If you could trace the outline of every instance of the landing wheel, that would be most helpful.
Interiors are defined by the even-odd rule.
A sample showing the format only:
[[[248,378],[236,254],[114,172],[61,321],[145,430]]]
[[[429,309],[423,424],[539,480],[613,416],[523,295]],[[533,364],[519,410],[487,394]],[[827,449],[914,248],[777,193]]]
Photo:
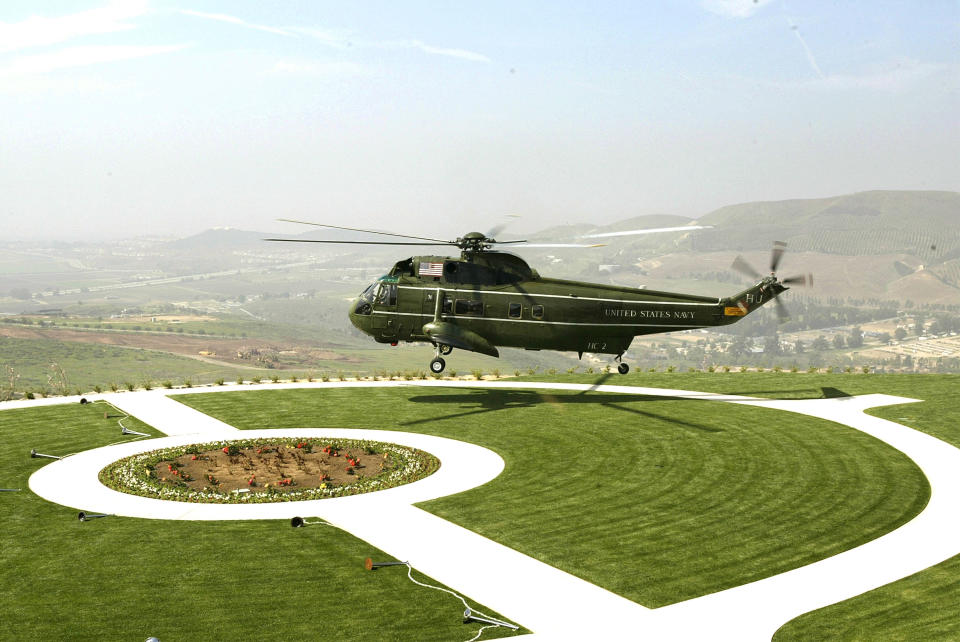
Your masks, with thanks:
[[[437,357],[430,362],[430,368],[433,373],[438,374],[444,370],[445,366],[445,361],[441,357]]]
[[[618,372],[622,375],[626,375],[629,371],[629,365],[621,362],[618,366]]]
[[[444,355],[448,355],[452,352],[453,348],[452,346],[444,344],[440,344],[438,347],[439,354]]]

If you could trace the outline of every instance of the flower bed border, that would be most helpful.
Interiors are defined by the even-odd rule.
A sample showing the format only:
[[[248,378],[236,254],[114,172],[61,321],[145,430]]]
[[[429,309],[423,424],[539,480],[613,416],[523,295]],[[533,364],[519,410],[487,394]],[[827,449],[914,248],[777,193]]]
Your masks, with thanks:
[[[229,439],[170,447],[137,454],[118,460],[103,468],[98,475],[100,482],[111,489],[128,494],[164,500],[198,503],[245,504],[304,501],[354,495],[386,489],[414,482],[429,476],[439,468],[440,461],[429,453],[411,447],[380,441],[337,438],[308,438],[308,442],[334,443],[340,448],[371,448],[391,455],[398,460],[375,477],[363,477],[349,484],[288,491],[283,491],[274,488],[247,492],[221,491],[211,489],[191,490],[184,484],[172,486],[161,482],[146,472],[162,461],[170,460],[188,454],[193,454],[235,446],[242,449],[266,446],[283,446],[294,447],[305,438],[291,437],[262,437],[249,439]]]

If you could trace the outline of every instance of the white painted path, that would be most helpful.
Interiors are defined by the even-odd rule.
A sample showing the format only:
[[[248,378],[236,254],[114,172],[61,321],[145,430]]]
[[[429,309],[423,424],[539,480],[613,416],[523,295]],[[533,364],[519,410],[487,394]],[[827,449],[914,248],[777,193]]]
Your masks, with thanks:
[[[539,383],[427,381],[270,384],[259,389],[404,386],[553,389],[679,397],[761,406],[820,417],[842,423],[882,439],[914,460],[930,480],[932,495],[928,505],[913,521],[867,544],[816,563],[743,586],[658,609],[651,610],[414,507],[411,503],[463,491],[494,478],[504,466],[498,455],[472,444],[411,433],[330,429],[266,430],[269,435],[285,434],[366,437],[414,446],[436,454],[442,461],[441,470],[421,482],[371,494],[306,502],[246,505],[187,504],[134,497],[106,489],[95,480],[98,470],[120,457],[168,445],[229,437],[234,428],[167,398],[167,390],[106,395],[111,403],[158,429],[176,436],[91,450],[45,466],[30,478],[30,489],[51,501],[98,512],[167,519],[270,519],[294,516],[322,517],[399,559],[408,560],[419,570],[527,627],[542,639],[593,639],[601,636],[661,640],[767,640],[784,623],[805,612],[840,601],[921,570],[960,553],[960,451],[946,443],[901,425],[864,414],[863,409],[916,400],[880,395],[830,399],[782,401],[630,386]],[[174,394],[192,394],[237,388],[178,389]],[[259,435],[262,431],[243,431],[244,437]],[[42,402],[77,400],[64,398]]]

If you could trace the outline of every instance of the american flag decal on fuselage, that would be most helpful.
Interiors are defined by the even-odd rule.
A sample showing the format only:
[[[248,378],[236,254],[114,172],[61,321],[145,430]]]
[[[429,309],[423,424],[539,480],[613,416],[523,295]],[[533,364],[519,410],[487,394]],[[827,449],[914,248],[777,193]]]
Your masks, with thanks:
[[[443,263],[421,262],[419,265],[419,269],[418,274],[421,276],[442,276],[443,270]]]

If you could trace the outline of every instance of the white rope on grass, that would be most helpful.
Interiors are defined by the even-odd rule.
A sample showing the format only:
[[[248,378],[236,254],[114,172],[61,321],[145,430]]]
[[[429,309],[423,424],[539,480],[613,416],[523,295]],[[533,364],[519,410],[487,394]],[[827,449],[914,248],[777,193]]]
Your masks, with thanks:
[[[496,621],[494,618],[476,609],[471,608],[464,597],[451,590],[441,587],[424,583],[417,580],[412,576],[412,565],[408,562],[404,562],[408,569],[408,577],[413,583],[423,587],[441,591],[454,596],[462,602],[466,611],[476,613],[491,620]],[[491,628],[500,628],[506,624],[489,624],[480,628],[477,632],[475,636],[465,642],[474,642],[479,639],[485,630]]]

